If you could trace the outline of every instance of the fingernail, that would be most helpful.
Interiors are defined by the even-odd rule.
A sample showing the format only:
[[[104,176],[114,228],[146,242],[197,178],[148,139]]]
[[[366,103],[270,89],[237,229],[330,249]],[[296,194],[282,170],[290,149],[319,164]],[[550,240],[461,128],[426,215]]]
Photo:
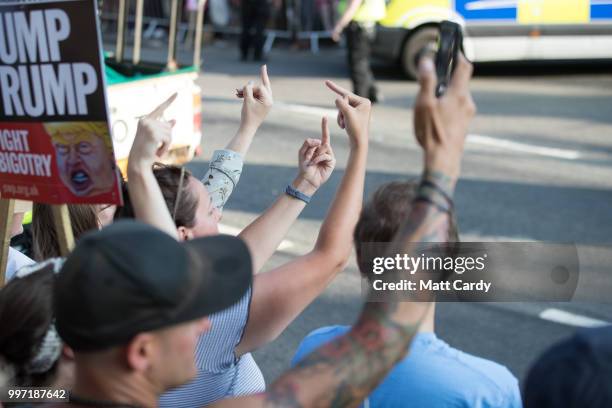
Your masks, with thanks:
[[[422,72],[427,73],[432,72],[434,69],[434,65],[432,60],[428,57],[422,57],[419,64],[419,68]]]

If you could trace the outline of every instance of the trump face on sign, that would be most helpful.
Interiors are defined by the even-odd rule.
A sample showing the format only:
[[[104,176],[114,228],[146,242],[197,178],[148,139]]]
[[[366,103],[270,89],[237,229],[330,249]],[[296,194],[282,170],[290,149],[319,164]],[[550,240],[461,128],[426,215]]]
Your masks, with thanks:
[[[56,158],[60,179],[73,194],[80,197],[91,196],[109,192],[113,189],[116,176],[115,164],[112,147],[112,142],[105,122],[59,122],[45,124],[45,129],[50,136],[56,153]]]

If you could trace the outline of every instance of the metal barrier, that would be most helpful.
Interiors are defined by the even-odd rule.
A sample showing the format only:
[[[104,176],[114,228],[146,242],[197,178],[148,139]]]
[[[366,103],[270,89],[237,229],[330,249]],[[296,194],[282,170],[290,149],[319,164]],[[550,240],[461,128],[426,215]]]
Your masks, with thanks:
[[[147,40],[166,36],[165,31],[176,38],[169,38],[171,44],[179,44],[187,48],[191,47],[197,25],[197,13],[188,13],[188,21],[181,21],[181,13],[173,13],[169,16],[143,16],[143,0],[136,0],[136,13],[129,13],[129,0],[115,0],[119,4],[118,13],[107,7],[101,11],[100,16],[103,26],[108,30],[119,21],[124,21],[125,27],[134,27],[135,61],[140,58],[140,45],[143,38]],[[307,39],[310,51],[315,54],[319,52],[319,40],[324,39],[331,39],[331,31],[320,30],[306,31],[300,31],[299,14],[292,8],[287,7],[285,11],[288,28],[282,29],[268,29],[264,31],[265,37],[264,52],[269,53],[277,39],[302,41]],[[204,32],[234,35],[240,35],[241,27],[234,25],[220,26],[207,23],[202,27]],[[117,54],[121,54],[126,33],[120,31],[117,36],[116,43]],[[180,0],[171,0],[172,4],[171,10],[176,10],[181,8],[175,8],[175,3]],[[177,51],[170,46],[169,57]],[[299,7],[300,2],[293,1],[293,7]]]

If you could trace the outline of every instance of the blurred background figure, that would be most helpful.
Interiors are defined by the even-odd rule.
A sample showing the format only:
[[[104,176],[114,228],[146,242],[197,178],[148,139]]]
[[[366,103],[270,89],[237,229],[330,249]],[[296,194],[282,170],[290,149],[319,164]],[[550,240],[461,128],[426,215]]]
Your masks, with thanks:
[[[319,13],[324,31],[329,32],[333,30],[335,22],[337,21],[337,0],[315,0],[317,9]]]
[[[280,7],[280,0],[239,0],[241,3],[241,19],[242,27],[240,43],[240,53],[241,61],[247,61],[250,55],[251,48],[253,51],[253,59],[256,61],[263,61],[265,56],[263,52],[264,42],[264,29],[270,16],[272,11],[272,7],[276,8]]]
[[[314,27],[315,19],[315,0],[300,0],[301,11],[300,15],[301,19],[301,32],[308,32],[313,31]]]
[[[350,0],[345,10],[333,29],[332,36],[333,40],[338,42],[343,31],[347,29],[348,64],[354,93],[360,96],[370,99],[373,104],[382,101],[382,95],[376,86],[373,74],[370,65],[371,43],[374,39],[375,35],[376,22],[384,18],[386,14],[385,0]]]
[[[161,22],[168,18],[169,18],[169,4],[163,4],[168,2],[164,2],[161,0],[144,1],[144,16],[150,19],[143,33],[143,37],[148,39],[161,40],[167,37],[167,31]],[[113,10],[117,11],[117,5]]]

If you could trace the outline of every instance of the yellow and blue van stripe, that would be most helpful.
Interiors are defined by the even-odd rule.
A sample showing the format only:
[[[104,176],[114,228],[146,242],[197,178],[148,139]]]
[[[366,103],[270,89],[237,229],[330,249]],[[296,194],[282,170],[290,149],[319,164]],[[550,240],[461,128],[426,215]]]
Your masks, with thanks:
[[[516,22],[520,24],[558,24],[587,23],[591,21],[612,20],[612,1],[608,0],[454,0],[454,6],[456,11],[464,17],[466,21],[497,21]]]
[[[590,16],[592,21],[604,20],[608,20],[608,21],[612,20],[612,0],[591,0]]]

